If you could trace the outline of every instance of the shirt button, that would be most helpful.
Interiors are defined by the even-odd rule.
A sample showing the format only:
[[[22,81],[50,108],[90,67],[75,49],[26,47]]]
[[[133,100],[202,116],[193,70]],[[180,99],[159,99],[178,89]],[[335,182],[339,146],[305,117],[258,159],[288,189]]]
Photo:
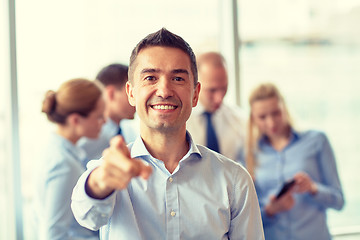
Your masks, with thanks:
[[[173,218],[176,214],[176,212],[172,210],[170,213],[170,214]]]
[[[173,182],[173,178],[171,176],[169,179],[170,184],[171,183]]]

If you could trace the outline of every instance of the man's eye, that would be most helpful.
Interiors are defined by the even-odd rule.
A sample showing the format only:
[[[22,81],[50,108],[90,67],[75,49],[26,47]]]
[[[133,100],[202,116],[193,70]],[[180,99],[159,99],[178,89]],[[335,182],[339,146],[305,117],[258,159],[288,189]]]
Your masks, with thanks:
[[[145,80],[151,81],[155,80],[155,77],[153,76],[148,76],[144,78],[146,79]]]
[[[217,90],[215,89],[210,89],[208,90],[210,94],[215,94]]]
[[[174,80],[177,81],[184,81],[184,78],[180,77],[174,77]]]

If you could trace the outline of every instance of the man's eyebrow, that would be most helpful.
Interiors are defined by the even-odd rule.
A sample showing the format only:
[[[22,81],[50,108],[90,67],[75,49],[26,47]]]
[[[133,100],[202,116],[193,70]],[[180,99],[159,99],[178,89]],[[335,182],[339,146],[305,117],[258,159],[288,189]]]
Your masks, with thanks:
[[[145,68],[143,69],[142,69],[140,73],[142,74],[149,73],[156,73],[160,72],[160,69],[150,68]],[[175,69],[171,71],[173,74],[184,73],[188,75],[189,75],[189,72],[185,69]]]
[[[141,74],[148,73],[153,73],[160,72],[160,70],[159,69],[149,68],[144,68],[146,69],[142,69]]]
[[[188,75],[189,75],[189,72],[185,69],[175,69],[171,71],[173,72],[171,73],[176,73],[174,74],[179,73],[184,73]]]

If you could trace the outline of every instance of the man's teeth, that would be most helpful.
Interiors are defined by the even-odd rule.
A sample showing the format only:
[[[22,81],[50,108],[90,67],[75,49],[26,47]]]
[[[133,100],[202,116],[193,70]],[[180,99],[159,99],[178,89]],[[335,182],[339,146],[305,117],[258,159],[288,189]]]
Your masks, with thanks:
[[[154,105],[153,108],[156,109],[164,110],[175,109],[175,106],[167,105]]]

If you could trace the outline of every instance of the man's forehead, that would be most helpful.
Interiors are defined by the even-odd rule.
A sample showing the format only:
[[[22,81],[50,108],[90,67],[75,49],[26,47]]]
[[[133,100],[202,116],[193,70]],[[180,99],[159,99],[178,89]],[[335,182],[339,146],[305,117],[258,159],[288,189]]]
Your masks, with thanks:
[[[174,52],[177,54],[175,54],[177,58],[185,59],[190,61],[190,58],[186,52],[185,52],[181,49],[173,47],[163,46],[151,46],[144,48],[139,51],[138,56],[150,56],[159,55],[156,53],[163,53]]]
[[[168,68],[168,70],[174,71],[178,69],[182,69],[186,70],[190,72],[191,66],[190,58],[185,52],[180,49],[171,47],[155,46],[151,46],[144,49],[140,50],[136,59],[135,67],[136,71],[143,72],[144,69],[154,69],[158,71],[164,68]]]

